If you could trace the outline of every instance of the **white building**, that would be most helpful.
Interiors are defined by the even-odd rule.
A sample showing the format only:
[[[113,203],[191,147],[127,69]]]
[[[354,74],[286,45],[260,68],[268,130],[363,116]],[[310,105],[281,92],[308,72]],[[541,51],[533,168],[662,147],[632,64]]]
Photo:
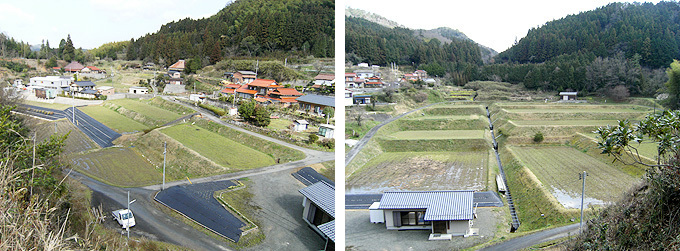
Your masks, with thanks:
[[[146,87],[136,87],[132,86],[134,87],[129,87],[129,93],[134,94],[148,94],[148,88]]]
[[[62,76],[47,76],[45,77],[36,77],[30,78],[29,86],[36,88],[52,89],[57,91],[58,94],[69,88],[70,85],[73,80],[72,77]]]

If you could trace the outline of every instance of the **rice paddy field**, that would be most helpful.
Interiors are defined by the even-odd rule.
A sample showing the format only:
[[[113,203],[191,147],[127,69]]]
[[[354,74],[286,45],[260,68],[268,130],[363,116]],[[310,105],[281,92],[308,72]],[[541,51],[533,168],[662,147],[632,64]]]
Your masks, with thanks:
[[[109,184],[126,187],[131,187],[155,184],[162,182],[162,175],[160,171],[146,159],[143,156],[129,148],[125,148],[113,147],[85,153],[72,155],[69,157],[71,166],[76,170],[96,179]]]
[[[488,132],[483,121],[485,117],[481,105],[456,103],[436,105],[395,121],[382,127],[371,141],[346,169],[347,193],[374,193],[398,190],[486,190],[487,183],[489,155]]]
[[[146,117],[159,122],[160,123],[166,123],[174,120],[181,117],[183,115],[165,109],[154,106],[149,104],[149,100],[122,99],[121,99],[108,101],[107,102],[121,107],[127,110],[133,111]]]
[[[535,175],[542,185],[546,189],[566,208],[576,208],[580,206],[580,196],[583,182],[579,180],[579,173],[585,171],[589,174],[586,179],[586,204],[602,204],[616,201],[621,192],[629,189],[638,178],[632,176],[572,147],[566,146],[534,146],[517,147],[513,146],[509,148],[516,158]]]
[[[75,127],[72,123],[65,119],[54,121],[41,121],[37,123],[39,120],[35,119],[36,121],[35,128],[32,128],[37,134],[38,141],[48,140],[52,135],[61,136],[68,134],[68,136],[65,141],[65,145],[63,149],[65,154],[69,154],[96,149],[100,147],[83,133]]]

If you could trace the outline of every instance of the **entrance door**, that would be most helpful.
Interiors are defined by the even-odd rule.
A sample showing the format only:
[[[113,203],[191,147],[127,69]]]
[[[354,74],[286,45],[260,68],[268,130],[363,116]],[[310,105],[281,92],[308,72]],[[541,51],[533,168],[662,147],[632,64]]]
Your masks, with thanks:
[[[438,234],[446,234],[447,232],[447,221],[433,221],[433,233]]]

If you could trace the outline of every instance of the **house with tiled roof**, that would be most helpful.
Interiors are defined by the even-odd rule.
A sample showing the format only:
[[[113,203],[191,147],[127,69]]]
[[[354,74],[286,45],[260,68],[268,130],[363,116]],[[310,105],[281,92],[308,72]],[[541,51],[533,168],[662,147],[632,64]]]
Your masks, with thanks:
[[[333,86],[335,82],[335,75],[333,74],[319,74],[315,77],[314,84],[314,85],[325,86]]]
[[[84,68],[86,68],[83,65],[76,61],[74,61],[70,63],[63,68],[65,72],[76,73],[74,72],[79,72]]]
[[[284,105],[297,102],[296,99],[304,94],[301,93],[293,88],[278,88],[268,93],[267,97],[273,101],[276,102],[284,103]]]
[[[233,83],[234,82],[240,84],[246,84],[254,81],[257,79],[257,75],[255,72],[249,71],[238,71],[232,74]]]
[[[182,71],[185,69],[185,64],[186,64],[185,60],[178,60],[178,61],[169,67],[168,66],[168,70]]]
[[[82,73],[103,73],[106,72],[94,66],[87,66],[79,71]]]
[[[282,87],[277,84],[275,80],[261,79],[257,79],[249,83],[241,85],[235,92],[239,98],[254,98],[258,96],[263,97],[269,95],[267,94],[276,89]]]
[[[224,89],[221,90],[221,94],[226,95],[233,95],[237,89],[241,87],[241,85],[237,84],[227,84]]]
[[[90,81],[75,81],[70,84],[69,89],[69,93],[70,93],[76,97],[89,98],[96,98],[96,96],[98,92],[96,89],[96,84]]]
[[[313,94],[308,94],[310,95],[305,95],[298,98],[296,100],[299,104],[299,109],[313,115],[323,116],[323,109],[326,107],[331,107],[335,108],[335,98],[333,97],[317,95]]]
[[[326,240],[326,245],[325,250],[334,250],[335,238],[335,227],[334,223],[335,213],[335,189],[334,184],[330,184],[322,180],[300,190],[299,191],[304,197],[302,205],[304,206],[302,218],[311,228]]]
[[[384,87],[384,83],[383,83],[381,78],[376,76],[372,76],[374,77],[370,77],[367,82],[364,83],[364,88],[380,88]]]
[[[417,191],[413,192],[401,191],[396,192],[384,192],[380,201],[373,204],[369,209],[371,213],[371,222],[376,223],[385,223],[387,230],[427,230],[431,231],[430,238],[440,239],[441,238],[450,240],[452,236],[469,236],[474,234],[475,230],[471,229],[472,222],[475,217],[475,210],[473,206],[473,191]]]

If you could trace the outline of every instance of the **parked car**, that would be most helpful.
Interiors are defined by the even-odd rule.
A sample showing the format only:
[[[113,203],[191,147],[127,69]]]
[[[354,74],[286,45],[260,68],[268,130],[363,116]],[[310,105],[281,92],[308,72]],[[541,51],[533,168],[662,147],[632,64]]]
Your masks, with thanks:
[[[118,222],[122,227],[123,228],[132,227],[136,225],[135,219],[133,214],[131,210],[125,209],[120,209],[112,212],[113,216],[114,219],[118,221]]]

